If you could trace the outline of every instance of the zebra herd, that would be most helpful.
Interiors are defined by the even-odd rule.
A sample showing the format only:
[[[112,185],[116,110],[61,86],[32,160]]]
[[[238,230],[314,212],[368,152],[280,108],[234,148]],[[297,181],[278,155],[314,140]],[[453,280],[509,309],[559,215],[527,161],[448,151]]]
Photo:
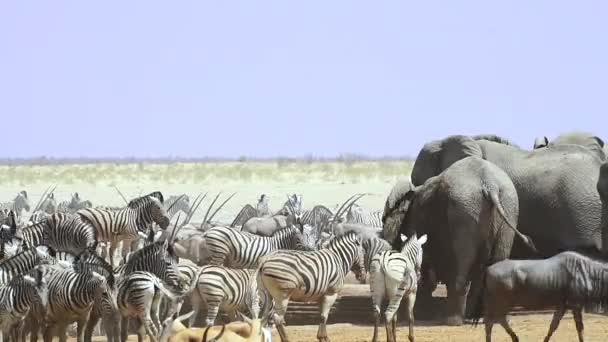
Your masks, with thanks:
[[[76,323],[78,341],[90,341],[100,320],[108,341],[126,341],[130,320],[134,321],[139,339],[147,336],[154,342],[159,338],[162,318],[180,311],[183,302],[189,299],[195,311],[188,324],[194,325],[201,310],[206,312],[205,325],[214,325],[220,310],[229,313],[234,320],[240,312],[248,312],[252,318],[266,317],[275,323],[283,341],[287,340],[284,318],[289,301],[319,301],[321,319],[318,334],[319,341],[328,340],[325,326],[329,312],[339,293],[349,272],[353,271],[360,282],[365,283],[369,271],[373,298],[390,298],[392,305],[387,313],[387,333],[401,298],[415,296],[422,252],[419,247],[424,241],[410,236],[402,251],[392,252],[390,244],[381,238],[381,214],[365,210],[354,203],[364,195],[352,195],[335,212],[319,204],[310,210],[302,210],[302,195],[291,195],[278,212],[271,214],[266,196],[262,195],[256,209],[246,205],[231,224],[222,224],[211,220],[234,194],[211,213],[219,195],[211,203],[200,226],[189,222],[207,194],[200,194],[192,203],[186,194],[167,198],[158,190],[128,201],[123,208],[95,207],[75,193],[71,200],[55,205],[53,191],[45,193],[34,209],[38,221],[24,220],[25,214],[30,208],[27,193],[22,190],[11,203],[4,203],[0,247],[0,328],[4,338],[23,340],[28,333],[34,342],[40,333],[47,342],[57,335],[61,341],[66,341],[68,325]],[[186,244],[195,235],[201,238],[206,257],[192,258]],[[271,231],[247,232],[247,222],[258,219],[276,222]],[[122,243],[122,255],[118,263],[114,254]],[[379,316],[379,307],[375,302],[374,311]],[[179,260],[191,259],[191,264]],[[174,214],[178,218],[171,224]]]

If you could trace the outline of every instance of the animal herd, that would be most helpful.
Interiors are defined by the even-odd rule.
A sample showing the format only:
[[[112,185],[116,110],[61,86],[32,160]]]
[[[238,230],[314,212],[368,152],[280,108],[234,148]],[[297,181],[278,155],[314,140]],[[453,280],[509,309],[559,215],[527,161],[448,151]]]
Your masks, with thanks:
[[[282,341],[288,341],[285,316],[290,301],[319,302],[318,341],[329,341],[326,325],[330,310],[342,290],[348,273],[353,272],[359,282],[370,284],[373,341],[378,340],[378,325],[384,315],[387,341],[396,341],[397,310],[404,302],[409,318],[409,341],[414,341],[414,306],[424,306],[439,282],[445,283],[448,293],[446,324],[459,325],[468,319],[475,324],[483,318],[487,341],[491,341],[492,324],[500,323],[515,342],[518,338],[506,319],[509,312],[516,304],[530,309],[557,308],[546,339],[552,336],[566,310],[572,309],[579,337],[583,342],[582,311],[599,311],[608,297],[608,259],[603,252],[608,244],[608,168],[603,140],[587,132],[568,132],[550,141],[544,137],[536,139],[532,150],[522,149],[504,138],[489,134],[473,136],[454,135],[423,145],[409,177],[398,180],[387,196],[383,210],[370,210],[356,204],[366,194],[355,194],[334,209],[319,204],[305,210],[301,194],[291,194],[277,211],[271,210],[268,196],[263,193],[254,205],[246,204],[230,222],[218,222],[214,217],[236,194],[228,196],[215,208],[221,194],[214,196],[201,223],[190,222],[208,194],[169,196],[157,190],[129,200],[117,189],[126,204],[122,207],[95,206],[75,192],[69,201],[56,203],[54,189],[48,188],[33,207],[26,191],[20,191],[12,201],[0,204],[0,327],[3,338],[36,341],[39,332],[49,342],[56,336],[65,342],[69,325],[76,323],[78,341],[90,341],[100,321],[108,341],[125,341],[133,320],[139,340],[146,336],[153,341],[262,341],[269,340],[269,328],[276,327]],[[233,323],[216,325],[220,312],[225,312]],[[191,312],[181,313],[185,301],[193,308]],[[203,327],[194,327],[204,311]]]

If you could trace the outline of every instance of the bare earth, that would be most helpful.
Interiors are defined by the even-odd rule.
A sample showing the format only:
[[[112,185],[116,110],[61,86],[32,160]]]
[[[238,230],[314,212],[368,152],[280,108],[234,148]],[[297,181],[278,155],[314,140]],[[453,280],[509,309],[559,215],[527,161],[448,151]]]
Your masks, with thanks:
[[[469,325],[458,327],[436,326],[424,326],[424,322],[415,326],[415,341],[420,342],[462,342],[485,341],[483,324],[476,327]],[[551,315],[548,314],[513,316],[510,323],[522,342],[531,341],[535,342],[542,341],[546,334],[551,320]],[[357,326],[349,324],[336,324],[328,326],[328,333],[332,342],[358,342],[371,341],[373,326]],[[585,330],[585,342],[599,342],[608,341],[608,317],[597,315],[588,314],[584,316]],[[578,340],[572,316],[568,313],[562,321],[551,342],[572,342]],[[311,342],[316,341],[317,326],[299,326],[286,328],[291,342]],[[494,326],[493,341],[498,342],[510,342],[511,340],[500,326]],[[398,329],[397,335],[398,341],[407,341],[408,327],[401,325]],[[385,341],[384,327],[379,327],[379,341]],[[275,329],[273,333],[273,341],[281,341]],[[94,341],[105,341],[104,337],[97,337]],[[129,340],[136,341],[136,336],[130,336]]]

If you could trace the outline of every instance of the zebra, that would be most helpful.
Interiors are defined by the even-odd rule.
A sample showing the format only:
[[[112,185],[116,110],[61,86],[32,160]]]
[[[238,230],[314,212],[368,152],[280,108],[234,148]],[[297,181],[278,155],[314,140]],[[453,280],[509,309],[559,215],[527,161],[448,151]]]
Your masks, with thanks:
[[[191,211],[190,200],[189,196],[183,194],[181,195],[174,195],[165,200],[163,204],[169,218],[174,218],[175,214],[181,211],[186,214],[189,215]]]
[[[60,202],[57,206],[57,212],[64,213],[68,213],[75,214],[79,209],[89,208],[93,207],[92,202],[88,200],[81,200],[79,193],[75,192],[72,196],[71,201],[66,201]]]
[[[61,270],[53,269],[49,268],[45,275],[48,285],[49,300],[46,310],[35,315],[39,323],[45,322],[44,341],[50,341],[53,335],[58,335],[61,342],[67,339],[66,329],[69,324],[76,321],[78,326],[78,332],[77,341],[82,342],[84,338],[84,333],[89,315],[94,303],[100,301],[104,294],[112,298],[117,298],[109,292],[112,291],[105,277],[98,273],[85,268],[77,270]],[[32,327],[31,336],[36,336],[38,332],[38,327]]]
[[[42,224],[44,236],[44,242],[56,250],[69,252],[73,254],[78,254],[91,247],[95,248],[97,243],[95,228],[89,223],[82,220],[79,216],[70,214],[56,213],[52,215]]]
[[[219,226],[210,229],[204,235],[209,252],[210,258],[209,263],[213,265],[225,265],[232,268],[255,268],[260,257],[276,250],[283,249],[293,249],[310,250],[315,248],[316,241],[309,241],[305,235],[299,229],[292,226],[277,231],[270,237],[259,236],[250,233],[238,231],[232,228]]]
[[[388,250],[374,256],[371,261],[370,268],[370,287],[374,317],[374,331],[372,341],[376,342],[382,303],[384,299],[388,299],[388,305],[385,310],[385,320],[388,342],[396,342],[397,311],[403,298],[405,295],[408,308],[409,328],[408,338],[410,342],[414,342],[414,319],[413,310],[415,303],[418,283],[422,261],[423,253],[422,245],[427,241],[427,234],[418,239],[415,233],[405,241],[401,251]]]
[[[76,255],[88,248],[97,246],[96,232],[93,226],[76,215],[60,213],[56,213],[51,215],[44,221],[25,227],[19,231],[18,235],[24,242],[28,249],[34,247],[45,244],[51,247],[55,250],[69,252]]]
[[[133,317],[138,318],[139,332],[143,338],[143,332],[148,332],[150,338],[154,339],[160,323],[158,316],[161,294],[167,296],[174,304],[172,310],[176,311],[179,304],[175,299],[182,298],[194,285],[187,286],[177,265],[178,260],[175,256],[170,243],[174,236],[170,238],[152,243],[132,253],[131,257],[116,271],[119,275],[118,294],[118,306],[122,317],[121,330],[121,338],[127,335],[129,319]]]
[[[383,218],[383,211],[369,211],[360,206],[356,204],[353,204],[347,213],[346,218],[346,223],[351,223],[360,224],[373,227],[383,227],[382,216]]]
[[[120,314],[117,305],[117,292],[116,277],[112,268],[109,263],[96,253],[94,248],[88,248],[73,258],[73,265],[75,271],[93,271],[105,277],[110,291],[102,294],[100,298],[97,298],[90,313],[89,319],[85,328],[84,337],[85,341],[90,341],[93,335],[93,331],[101,318],[105,328],[107,340],[111,342],[118,342],[119,336]]]
[[[257,270],[258,274],[258,284],[267,290],[273,299],[275,308],[275,322],[282,341],[287,341],[284,318],[290,298],[296,301],[312,301],[317,300],[321,303],[320,308],[321,321],[318,330],[317,337],[320,341],[327,340],[326,324],[329,312],[344,284],[345,278],[351,269],[361,283],[365,278],[365,269],[363,263],[363,255],[360,236],[353,232],[349,232],[332,240],[327,248],[316,251],[292,251],[284,250],[275,252],[263,257]]]
[[[44,212],[48,214],[54,214],[57,210],[57,202],[54,195],[54,192],[50,192],[43,201],[42,201],[37,209]]]
[[[54,251],[50,248],[48,253],[41,248],[32,248],[18,254],[0,263],[0,284],[7,284],[13,277],[30,272],[32,269],[41,264],[50,264],[54,263]]]
[[[39,303],[42,307],[46,307],[49,299],[47,282],[44,278],[39,265],[28,274],[13,277],[7,284],[0,285],[0,333],[5,336],[14,333],[10,340],[20,341],[24,338],[23,331],[23,326],[25,319],[34,303]]]
[[[130,318],[136,318],[138,340],[142,341],[146,333],[151,341],[155,342],[160,328],[160,320],[158,316],[158,308],[161,294],[173,302],[176,302],[183,293],[177,293],[168,286],[160,279],[152,273],[143,271],[136,271],[126,275],[119,280],[118,285],[118,295],[117,304],[122,316],[121,333],[121,341],[126,341],[128,336],[128,324]]]
[[[246,204],[239,212],[229,226],[232,227],[240,227],[251,218],[253,217],[257,217],[258,216],[258,212],[256,208],[249,204]]]
[[[131,200],[127,206],[120,210],[110,210],[89,208],[79,210],[77,213],[83,221],[91,224],[95,229],[97,241],[110,243],[109,255],[110,263],[114,268],[114,257],[115,251],[119,242],[123,241],[123,254],[128,251],[124,248],[129,243],[139,238],[138,232],[144,232],[153,223],[158,224],[163,230],[168,227],[170,220],[163,206],[162,195],[159,191]]]
[[[8,212],[11,211],[15,212],[17,218],[21,217],[23,211],[29,212],[31,208],[30,203],[28,196],[27,191],[23,190],[16,195],[16,196],[12,201],[0,203],[0,223],[3,223],[8,216]]]
[[[363,240],[362,245],[364,252],[364,264],[367,271],[369,272],[371,268],[371,262],[373,257],[383,252],[392,250],[391,245],[388,241],[377,237],[371,237]]]
[[[213,326],[220,309],[228,311],[232,320],[236,319],[237,310],[245,308],[249,311],[251,318],[255,319],[259,317],[261,309],[269,311],[271,307],[271,299],[265,291],[261,291],[258,287],[255,271],[254,269],[233,269],[220,266],[208,265],[202,267],[196,288],[191,295],[191,301],[194,313],[189,320],[189,327],[193,326],[200,312],[201,306],[205,306],[207,311],[205,326]]]

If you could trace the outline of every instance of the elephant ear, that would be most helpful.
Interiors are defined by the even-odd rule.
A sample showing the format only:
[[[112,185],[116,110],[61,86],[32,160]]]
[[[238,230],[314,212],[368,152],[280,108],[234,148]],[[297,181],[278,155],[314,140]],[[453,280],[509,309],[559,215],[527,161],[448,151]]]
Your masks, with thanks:
[[[480,147],[477,141],[469,137],[460,135],[451,136],[443,140],[442,149],[440,155],[441,157],[439,163],[440,168],[439,172],[442,172],[457,161],[472,156],[476,156],[483,159],[483,155]]]
[[[547,147],[547,146],[549,143],[548,138],[545,136],[540,136],[535,139],[533,149],[537,149]]]

